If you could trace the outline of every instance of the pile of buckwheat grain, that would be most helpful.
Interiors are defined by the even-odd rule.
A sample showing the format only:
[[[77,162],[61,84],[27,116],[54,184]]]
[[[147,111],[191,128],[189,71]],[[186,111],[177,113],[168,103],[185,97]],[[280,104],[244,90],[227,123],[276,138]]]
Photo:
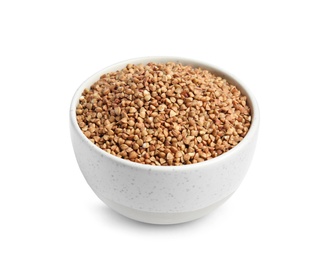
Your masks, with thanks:
[[[76,113],[79,126],[86,137],[93,143],[110,154],[139,163],[146,164],[167,166],[172,165],[183,165],[201,162],[218,156],[229,150],[239,143],[248,132],[251,122],[250,109],[247,104],[247,99],[234,85],[204,69],[187,66],[177,63],[169,62],[164,64],[150,63],[146,65],[135,65],[129,64],[122,70],[105,74],[88,89],[84,90],[77,106]]]

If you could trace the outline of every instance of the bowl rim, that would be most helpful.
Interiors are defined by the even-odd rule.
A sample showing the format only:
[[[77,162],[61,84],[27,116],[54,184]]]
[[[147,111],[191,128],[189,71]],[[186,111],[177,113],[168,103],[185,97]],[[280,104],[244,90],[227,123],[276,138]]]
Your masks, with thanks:
[[[260,113],[258,103],[254,96],[246,85],[241,83],[236,77],[215,65],[203,61],[176,56],[145,56],[121,61],[106,67],[98,71],[86,79],[78,88],[75,92],[70,104],[70,120],[74,129],[78,134],[87,144],[90,148],[94,150],[102,156],[110,159],[119,164],[123,164],[127,166],[144,170],[161,171],[159,172],[169,171],[174,172],[205,167],[209,165],[218,163],[232,156],[240,150],[241,150],[250,143],[258,131],[260,120]],[[240,91],[241,91],[247,96],[248,102],[251,109],[251,125],[245,137],[235,146],[230,150],[218,156],[202,162],[187,165],[171,166],[160,166],[133,162],[127,159],[120,158],[114,155],[108,153],[94,144],[84,135],[79,126],[76,119],[76,107],[83,90],[91,85],[90,81],[95,78],[97,79],[91,82],[96,82],[101,75],[111,71],[115,71],[119,70],[114,68],[120,67],[124,68],[128,64],[145,64],[149,62],[161,63],[170,62],[179,62],[185,65],[188,64],[194,67],[200,67],[208,70],[223,77],[232,83],[233,81]]]

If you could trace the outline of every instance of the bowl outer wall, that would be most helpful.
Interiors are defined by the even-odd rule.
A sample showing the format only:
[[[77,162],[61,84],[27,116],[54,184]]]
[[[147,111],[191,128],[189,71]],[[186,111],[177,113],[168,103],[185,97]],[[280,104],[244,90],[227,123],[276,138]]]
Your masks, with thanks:
[[[227,73],[220,69],[201,62],[183,58],[173,57],[144,57],[121,62],[108,67],[96,73],[85,81],[77,90],[72,100],[70,111],[70,127],[72,143],[78,164],[87,182],[97,195],[129,208],[148,212],[163,213],[177,213],[198,210],[209,206],[227,197],[235,191],[242,181],[248,169],[252,159],[257,139],[259,124],[259,111],[257,103],[250,91]],[[85,137],[77,124],[75,110],[82,92],[85,88],[89,88],[102,75],[108,72],[123,69],[128,63],[135,64],[145,64],[149,62],[165,63],[169,61],[178,62],[185,65],[198,66],[224,77],[231,83],[236,85],[248,99],[252,112],[252,123],[248,133],[242,141],[232,149],[222,155],[204,162],[190,165],[178,166],[156,166],[139,164],[119,158],[107,153],[93,144]]]

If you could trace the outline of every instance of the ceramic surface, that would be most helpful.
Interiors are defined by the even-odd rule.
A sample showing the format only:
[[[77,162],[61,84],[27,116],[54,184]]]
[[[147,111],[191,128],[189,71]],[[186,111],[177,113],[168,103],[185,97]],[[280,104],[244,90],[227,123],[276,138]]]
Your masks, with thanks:
[[[248,169],[252,159],[257,139],[259,123],[259,112],[256,100],[248,89],[222,70],[204,63],[188,59],[173,57],[147,57],[119,62],[98,72],[85,81],[78,89],[73,98],[70,111],[70,126],[72,142],[78,164],[86,180],[97,196],[110,207],[121,214],[133,219],[144,222],[158,224],[171,224],[184,222],[200,218],[221,204],[234,193],[242,181]],[[196,164],[180,166],[155,166],[139,164],[110,155],[90,142],[82,133],[76,121],[75,109],[82,92],[85,88],[89,88],[102,75],[110,71],[114,71],[124,68],[128,63],[143,64],[150,62],[166,62],[168,61],[180,62],[187,65],[198,66],[210,70],[218,75],[223,76],[238,87],[248,98],[248,103],[252,109],[252,122],[249,132],[241,142],[231,150],[215,158]]]

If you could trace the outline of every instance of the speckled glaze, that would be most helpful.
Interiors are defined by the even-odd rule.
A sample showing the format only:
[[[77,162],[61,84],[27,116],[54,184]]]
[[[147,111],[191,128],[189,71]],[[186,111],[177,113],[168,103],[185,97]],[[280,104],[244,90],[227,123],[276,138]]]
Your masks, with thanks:
[[[222,70],[204,63],[188,59],[175,57],[146,57],[121,62],[106,68],[98,72],[85,81],[78,89],[73,97],[70,110],[70,126],[72,143],[78,164],[86,180],[97,196],[110,207],[124,216],[143,222],[157,224],[172,224],[190,221],[204,216],[227,200],[236,190],[242,181],[249,167],[253,156],[257,138],[259,123],[259,112],[256,100],[248,89]],[[190,165],[178,166],[155,166],[139,164],[110,155],[90,142],[82,133],[76,121],[75,109],[83,90],[90,87],[99,77],[107,72],[119,70],[125,67],[128,63],[143,64],[150,62],[164,63],[169,61],[179,62],[183,64],[201,67],[207,69],[220,76],[224,76],[230,82],[236,85],[248,98],[248,103],[252,110],[252,124],[246,137],[235,147],[222,155],[204,162]]]

